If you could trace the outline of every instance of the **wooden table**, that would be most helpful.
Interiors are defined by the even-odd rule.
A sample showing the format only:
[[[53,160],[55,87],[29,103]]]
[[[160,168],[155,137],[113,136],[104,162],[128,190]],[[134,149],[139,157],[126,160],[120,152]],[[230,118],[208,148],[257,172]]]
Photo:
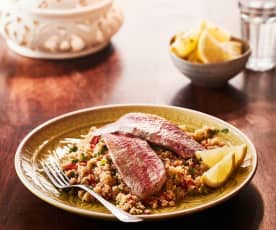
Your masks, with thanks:
[[[141,226],[156,228],[163,226],[169,228],[196,229],[210,227],[217,229],[276,229],[276,156],[275,152],[276,128],[276,72],[257,73],[246,71],[236,77],[222,89],[209,89],[195,86],[174,67],[169,58],[167,47],[169,38],[177,30],[189,27],[200,18],[207,18],[239,35],[239,21],[236,1],[203,0],[183,1],[179,0],[133,1],[121,0],[120,3],[125,13],[125,23],[122,29],[114,38],[110,46],[98,54],[75,60],[61,61],[51,61],[33,60],[19,56],[9,50],[4,41],[0,40],[0,188],[0,229],[93,229],[123,227],[121,223],[102,221],[78,216],[55,208],[37,198],[23,186],[16,175],[13,162],[16,149],[23,137],[36,126],[60,114],[91,106],[118,103],[153,103],[173,105],[195,109],[221,118],[236,126],[249,136],[254,143],[259,155],[259,163],[258,170],[252,182],[233,198],[221,205],[194,215],[172,220],[145,223]]]

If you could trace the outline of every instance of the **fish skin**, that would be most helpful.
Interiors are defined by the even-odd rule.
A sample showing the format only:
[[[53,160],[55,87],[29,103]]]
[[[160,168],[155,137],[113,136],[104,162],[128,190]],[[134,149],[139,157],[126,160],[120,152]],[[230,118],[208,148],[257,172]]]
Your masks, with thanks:
[[[130,187],[132,193],[144,199],[160,190],[165,182],[166,178],[166,174],[163,162],[153,150],[146,141],[136,137],[128,136],[120,134],[104,134],[102,136],[106,144],[112,159],[122,178],[128,187]]]
[[[198,151],[206,149],[202,145],[197,142],[190,136],[176,125],[162,117],[156,115],[144,113],[128,113],[123,116],[113,123],[107,125],[100,128],[95,131],[95,135],[101,135],[107,133],[114,133],[116,132],[124,134],[129,134],[133,135],[157,145],[162,146],[168,149],[173,151],[179,155],[184,158],[189,158],[194,156],[195,151]]]

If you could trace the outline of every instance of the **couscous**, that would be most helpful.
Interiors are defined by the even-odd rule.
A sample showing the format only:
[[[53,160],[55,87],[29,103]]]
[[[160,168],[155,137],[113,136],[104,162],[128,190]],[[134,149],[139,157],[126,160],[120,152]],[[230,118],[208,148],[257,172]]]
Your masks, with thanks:
[[[144,199],[132,194],[130,188],[125,184],[113,162],[106,146],[102,138],[98,137],[93,137],[93,133],[96,128],[92,127],[88,134],[84,136],[78,144],[70,144],[67,152],[61,162],[63,170],[70,179],[71,184],[85,184],[91,187],[96,192],[117,206],[132,214],[151,214],[154,210],[166,207],[173,207],[183,200],[185,196],[191,196],[208,193],[209,189],[202,184],[199,177],[209,168],[200,161],[193,157],[188,159],[184,159],[171,151],[167,150],[162,147],[151,145],[151,146],[163,162],[166,173],[166,180],[162,188],[159,192]],[[188,133],[199,143],[208,149],[220,147],[226,144],[217,135],[218,132],[226,132],[229,130],[219,130],[208,127],[204,127]],[[97,202],[90,194],[82,190],[79,190],[74,193],[81,201],[90,203]],[[179,127],[185,129],[184,125]]]

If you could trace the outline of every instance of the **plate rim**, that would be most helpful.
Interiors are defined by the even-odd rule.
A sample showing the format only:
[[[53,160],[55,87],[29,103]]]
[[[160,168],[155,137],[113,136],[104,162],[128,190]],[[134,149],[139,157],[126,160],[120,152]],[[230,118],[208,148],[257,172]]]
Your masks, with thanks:
[[[190,112],[201,116],[206,117],[220,124],[226,125],[235,131],[238,135],[243,137],[247,142],[252,150],[252,168],[250,172],[243,182],[237,187],[225,195],[215,200],[211,201],[206,204],[199,205],[185,210],[180,210],[168,213],[160,213],[145,215],[138,215],[146,220],[152,220],[159,219],[164,217],[169,218],[188,215],[208,209],[221,203],[229,199],[235,195],[245,186],[251,181],[255,174],[257,169],[258,163],[258,157],[256,149],[254,145],[247,135],[233,125],[219,118],[209,114],[192,109],[176,106],[157,104],[150,104],[133,103],[129,104],[114,104],[95,106],[85,108],[76,110],[53,117],[42,123],[37,126],[28,133],[21,141],[17,148],[14,158],[14,164],[16,173],[18,177],[23,184],[29,191],[42,200],[51,205],[69,212],[74,213],[81,215],[90,217],[94,217],[104,219],[116,220],[116,218],[113,214],[101,213],[95,211],[82,209],[77,207],[70,206],[57,201],[47,196],[40,191],[33,187],[25,177],[24,173],[21,169],[20,164],[20,155],[23,148],[29,139],[39,131],[50,124],[71,116],[102,109],[108,109],[124,107],[147,107],[168,109],[172,109],[182,111]]]

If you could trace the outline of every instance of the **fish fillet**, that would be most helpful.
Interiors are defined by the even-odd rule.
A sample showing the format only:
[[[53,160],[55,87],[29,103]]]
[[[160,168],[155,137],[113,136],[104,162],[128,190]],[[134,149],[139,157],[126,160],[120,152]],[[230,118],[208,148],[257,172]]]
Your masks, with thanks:
[[[120,118],[115,122],[107,125],[100,128],[95,131],[94,135],[100,135],[108,133],[115,133],[130,134],[150,142],[157,145],[162,146],[173,151],[179,155],[184,158],[189,158],[194,156],[195,151],[202,150],[205,148],[197,142],[190,136],[176,125],[165,119],[159,116],[151,114],[143,113],[128,113]]]
[[[132,193],[142,198],[145,198],[159,191],[163,185],[166,179],[166,175],[164,166],[162,161],[152,149],[147,142],[141,139],[135,137],[127,136],[120,134],[105,134],[102,136],[106,144],[112,159],[118,170],[123,180],[126,184],[131,189]]]

